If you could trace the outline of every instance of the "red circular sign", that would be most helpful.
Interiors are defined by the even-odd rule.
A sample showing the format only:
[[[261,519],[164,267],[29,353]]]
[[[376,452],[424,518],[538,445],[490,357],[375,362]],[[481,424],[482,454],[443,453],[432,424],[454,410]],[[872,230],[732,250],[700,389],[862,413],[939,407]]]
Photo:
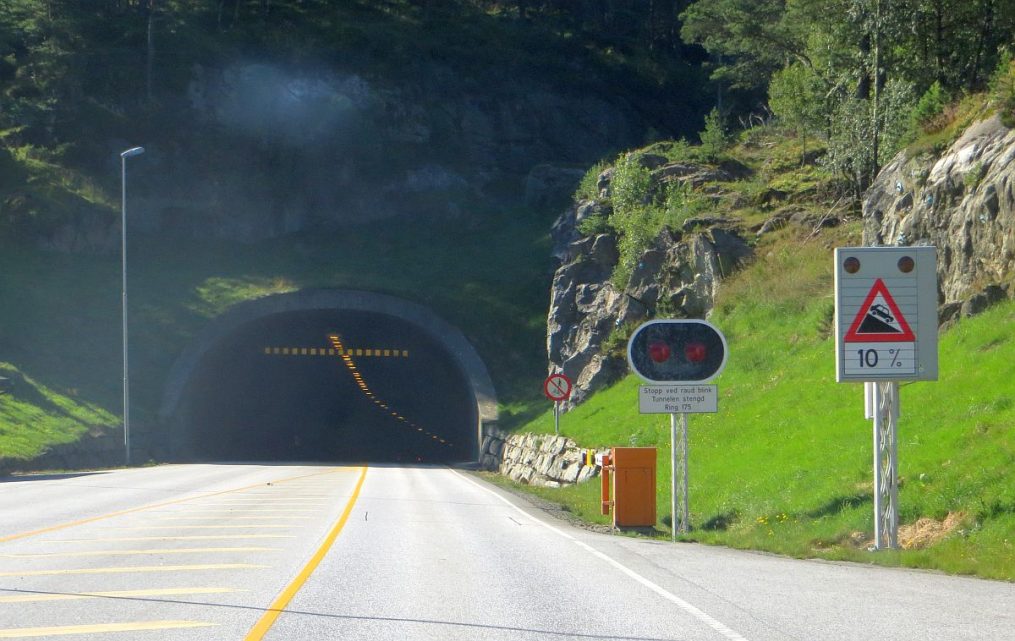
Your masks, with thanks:
[[[549,376],[544,382],[543,389],[544,393],[550,400],[557,401],[565,400],[570,396],[572,389],[572,382],[567,376],[558,373]]]

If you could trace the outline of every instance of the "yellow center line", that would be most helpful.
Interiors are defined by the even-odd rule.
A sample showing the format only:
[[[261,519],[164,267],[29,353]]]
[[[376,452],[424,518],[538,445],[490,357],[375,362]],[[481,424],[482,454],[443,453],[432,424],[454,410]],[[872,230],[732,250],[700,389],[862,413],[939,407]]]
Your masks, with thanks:
[[[218,624],[199,621],[164,620],[162,621],[148,621],[64,626],[25,628],[16,628],[0,629],[0,638],[28,638],[35,637],[106,633],[115,632],[147,631],[218,626]]]
[[[55,543],[59,544],[66,543],[119,542],[160,541],[191,540],[224,540],[247,539],[273,539],[298,538],[294,535],[266,534],[230,534],[226,535],[198,535],[176,536],[108,537],[88,539],[65,539],[42,541],[42,543]]]
[[[189,497],[137,507],[55,525],[24,532],[4,536],[0,536],[0,543],[41,534],[124,515],[170,505],[238,492],[246,491],[264,486],[264,482],[227,490],[208,493],[197,496]],[[270,483],[286,483],[300,479],[343,471],[348,468],[339,468],[321,472],[296,476],[273,481]]]
[[[66,575],[109,574],[190,571],[243,569],[265,569],[271,567],[266,565],[246,564],[212,564],[190,565],[156,566],[136,566],[50,570],[10,571],[0,572],[0,577],[10,577]]]
[[[316,569],[327,554],[347,522],[357,500],[366,477],[367,467],[363,466],[353,492],[338,520],[329,532],[323,543],[291,583],[279,594],[245,637],[243,641],[261,641],[297,593]]]
[[[124,556],[158,554],[188,554],[211,553],[268,552],[281,550],[280,548],[262,547],[207,547],[205,548],[172,548],[150,549],[120,550],[99,550],[50,553],[30,553],[0,554],[0,558],[52,558],[98,556]]]
[[[125,599],[150,597],[181,596],[208,594],[220,594],[242,592],[248,592],[248,590],[222,587],[184,587],[180,588],[163,588],[132,590],[94,592],[62,593],[22,594],[11,596],[0,596],[0,603],[18,603],[75,600],[102,598],[120,598]]]

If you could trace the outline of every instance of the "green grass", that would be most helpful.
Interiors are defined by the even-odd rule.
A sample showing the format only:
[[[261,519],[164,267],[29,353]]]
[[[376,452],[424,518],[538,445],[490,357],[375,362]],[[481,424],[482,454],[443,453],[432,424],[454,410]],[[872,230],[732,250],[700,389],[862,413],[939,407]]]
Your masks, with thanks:
[[[978,93],[968,95],[947,106],[944,112],[932,122],[928,129],[920,130],[915,139],[907,145],[906,150],[909,157],[915,157],[925,153],[941,153],[958,139],[968,127],[977,121],[988,118],[995,111],[987,94]]]
[[[923,516],[939,520],[951,513],[963,513],[962,524],[945,539],[925,549],[870,554],[864,544],[873,537],[871,426],[863,417],[862,387],[835,383],[834,342],[830,336],[832,300],[830,244],[848,244],[856,229],[838,230],[839,238],[799,243],[790,238],[774,239],[759,249],[760,260],[727,282],[712,321],[724,331],[730,344],[730,359],[719,380],[720,413],[690,416],[690,496],[693,531],[684,539],[792,555],[936,569],[1015,581],[1015,334],[1015,303],[1000,304],[977,318],[967,319],[940,337],[940,381],[902,384],[899,435],[901,524],[911,524]],[[585,446],[658,446],[658,529],[666,532],[669,519],[669,417],[637,414],[637,380],[631,375],[561,418],[561,431]],[[564,503],[571,512],[593,522],[606,522],[598,513],[598,483],[558,490],[533,490],[541,496]],[[552,430],[552,418],[544,414],[523,429],[544,432]]]
[[[0,362],[0,375],[14,383],[11,392],[0,395],[0,454],[0,470],[5,460],[27,460],[43,454],[52,446],[75,441],[88,433],[100,433],[108,427],[118,422],[117,417],[88,402],[76,397],[73,390],[61,394],[24,375],[9,363]]]

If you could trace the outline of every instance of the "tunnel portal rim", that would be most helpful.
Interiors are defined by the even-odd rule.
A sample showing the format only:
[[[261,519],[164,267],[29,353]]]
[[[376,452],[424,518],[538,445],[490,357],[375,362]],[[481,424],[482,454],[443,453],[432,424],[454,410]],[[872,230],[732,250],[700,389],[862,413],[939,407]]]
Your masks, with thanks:
[[[498,409],[496,392],[486,366],[473,346],[459,329],[447,322],[426,306],[390,295],[359,290],[337,289],[303,289],[297,291],[271,295],[236,303],[213,319],[191,342],[173,364],[165,386],[159,413],[160,422],[169,426],[175,422],[189,382],[198,371],[205,357],[223,340],[250,322],[288,312],[327,311],[356,311],[377,313],[393,317],[422,329],[444,348],[459,368],[470,387],[471,394],[475,400],[475,413],[478,419],[477,447],[482,448],[484,425],[498,421]]]

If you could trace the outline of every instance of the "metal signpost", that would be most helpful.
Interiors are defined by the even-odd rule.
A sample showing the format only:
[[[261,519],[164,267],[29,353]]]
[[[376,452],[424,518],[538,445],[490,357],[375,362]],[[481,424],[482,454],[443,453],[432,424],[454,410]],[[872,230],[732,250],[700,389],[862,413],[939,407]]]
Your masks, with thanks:
[[[564,400],[570,397],[573,387],[571,380],[563,374],[558,373],[548,376],[544,382],[543,387],[544,394],[553,402],[555,433],[559,435],[559,422],[560,410],[559,403]]]
[[[677,532],[689,532],[689,482],[687,413],[717,413],[718,398],[717,387],[706,383],[716,377],[724,368],[728,353],[725,337],[709,322],[698,320],[654,320],[637,327],[628,343],[627,355],[630,368],[651,384],[639,387],[639,412],[645,414],[669,414],[671,445],[671,498],[672,540],[676,540]],[[677,415],[681,425],[679,439],[677,432]]]
[[[864,382],[865,418],[873,419],[873,441],[875,549],[898,549],[898,482],[897,425],[899,414],[899,381],[938,380],[936,248],[932,247],[840,248],[835,250],[835,310],[837,382]]]

